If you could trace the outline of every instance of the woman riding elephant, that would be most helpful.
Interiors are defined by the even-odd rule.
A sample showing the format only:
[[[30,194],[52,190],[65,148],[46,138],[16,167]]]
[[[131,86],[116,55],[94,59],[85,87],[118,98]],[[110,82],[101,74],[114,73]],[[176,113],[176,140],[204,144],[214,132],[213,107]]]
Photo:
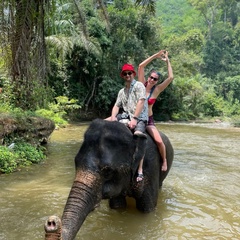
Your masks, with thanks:
[[[168,164],[168,170],[165,172],[160,171],[162,160],[156,145],[152,138],[148,134],[147,137],[133,135],[131,131],[123,124],[119,122],[96,119],[90,125],[84,136],[84,140],[80,149],[75,159],[76,174],[62,217],[61,236],[63,240],[73,240],[88,214],[95,208],[102,199],[109,199],[109,206],[114,209],[127,207],[126,196],[134,198],[136,202],[136,208],[143,212],[150,212],[154,210],[157,204],[158,193],[163,181],[167,175],[173,160],[173,148],[168,138],[162,132],[161,135],[166,147],[166,152]],[[52,217],[46,221],[45,228],[46,234],[44,239],[59,239],[59,232],[57,235],[56,218]],[[139,163],[144,155],[143,167],[145,175],[143,188],[139,189],[135,186],[136,181],[137,171]]]
[[[160,93],[164,91],[167,87],[173,80],[173,73],[170,61],[168,57],[168,52],[164,50],[162,50],[158,52],[149,57],[139,64],[138,73],[138,80],[144,84],[146,88],[146,92],[148,104],[148,123],[146,128],[148,133],[152,136],[155,141],[157,145],[162,158],[163,158],[163,164],[161,170],[166,172],[167,168],[167,164],[165,146],[159,133],[158,130],[155,125],[153,117],[153,106],[157,99]],[[168,72],[168,76],[165,80],[160,83],[157,82],[161,79],[160,78],[161,74],[158,72],[154,70],[151,71],[147,79],[145,79],[145,75],[144,70],[147,65],[154,59],[160,59],[165,62],[167,63]]]

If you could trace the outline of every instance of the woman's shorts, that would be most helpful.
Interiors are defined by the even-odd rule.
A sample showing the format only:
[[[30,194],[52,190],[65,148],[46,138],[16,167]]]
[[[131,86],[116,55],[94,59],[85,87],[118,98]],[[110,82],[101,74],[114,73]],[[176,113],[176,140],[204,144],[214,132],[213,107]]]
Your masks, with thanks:
[[[147,126],[155,126],[153,116],[154,115],[150,116],[149,117]]]

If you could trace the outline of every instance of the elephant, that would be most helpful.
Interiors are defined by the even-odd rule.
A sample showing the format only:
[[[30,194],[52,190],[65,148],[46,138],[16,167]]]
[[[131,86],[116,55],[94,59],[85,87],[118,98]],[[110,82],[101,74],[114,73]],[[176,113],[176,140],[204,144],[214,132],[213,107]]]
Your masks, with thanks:
[[[122,123],[115,121],[112,122],[101,119],[94,119],[91,123],[85,133],[83,142],[75,158],[75,167],[76,169],[75,178],[66,203],[61,220],[57,216],[52,216],[47,219],[45,223],[45,239],[55,239],[70,240],[74,239],[84,221],[89,213],[99,204],[102,199],[108,199],[110,208],[114,209],[125,208],[127,207],[126,197],[131,197],[135,199],[137,209],[144,213],[148,213],[156,209],[159,190],[171,167],[174,155],[174,151],[171,143],[168,138],[164,133],[160,132],[166,147],[166,153],[168,169],[165,173],[161,171],[162,158],[159,153],[157,146],[152,138],[147,134],[134,135],[129,128]],[[144,158],[143,167],[144,179],[140,182],[136,182],[137,171],[138,165],[143,156]]]

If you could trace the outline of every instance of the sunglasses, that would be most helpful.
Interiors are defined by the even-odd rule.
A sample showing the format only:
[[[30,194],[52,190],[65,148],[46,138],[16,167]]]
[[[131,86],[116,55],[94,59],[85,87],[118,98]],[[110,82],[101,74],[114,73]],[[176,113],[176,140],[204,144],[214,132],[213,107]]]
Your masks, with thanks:
[[[158,81],[158,78],[152,77],[154,76],[150,76],[148,77],[154,80],[154,81]]]
[[[123,76],[125,76],[130,75],[128,76],[132,75],[132,72],[125,72],[124,71]]]

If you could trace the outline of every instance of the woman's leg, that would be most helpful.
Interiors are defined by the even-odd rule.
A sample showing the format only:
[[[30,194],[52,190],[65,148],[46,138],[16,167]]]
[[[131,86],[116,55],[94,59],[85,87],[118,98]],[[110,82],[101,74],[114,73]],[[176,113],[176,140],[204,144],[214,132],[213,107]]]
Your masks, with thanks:
[[[161,170],[163,171],[167,171],[167,167],[166,152],[165,144],[163,142],[160,134],[158,130],[154,125],[149,125],[151,126],[147,126],[147,128],[146,128],[148,132],[153,138],[156,143],[160,153],[163,160],[163,162]]]

